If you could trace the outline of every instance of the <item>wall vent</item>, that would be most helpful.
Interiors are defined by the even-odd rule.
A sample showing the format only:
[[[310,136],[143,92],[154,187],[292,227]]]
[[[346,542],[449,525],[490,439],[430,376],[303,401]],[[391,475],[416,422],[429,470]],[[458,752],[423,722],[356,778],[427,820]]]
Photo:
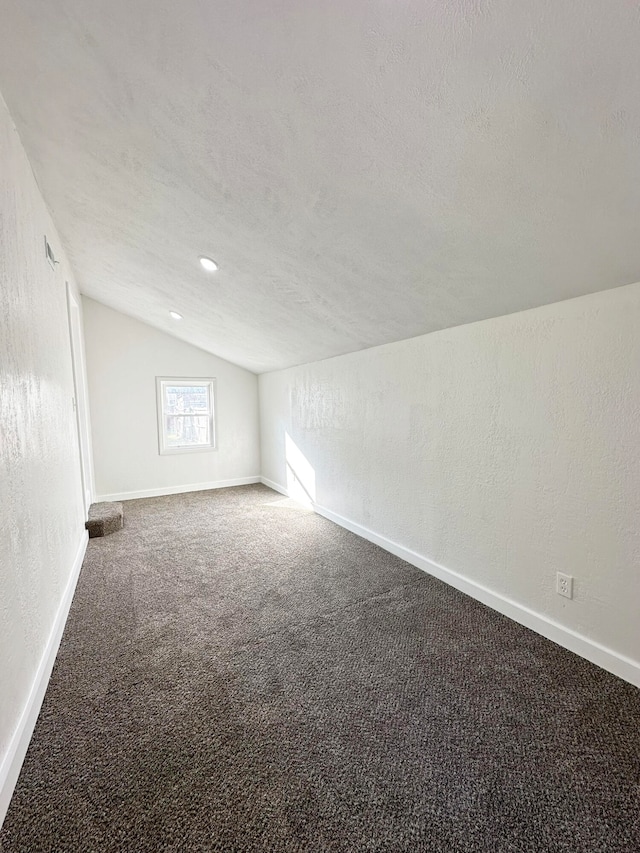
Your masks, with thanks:
[[[54,254],[50,245],[45,235],[44,241],[45,245],[45,252],[47,260],[52,268],[55,269],[55,264],[59,263],[55,258]]]

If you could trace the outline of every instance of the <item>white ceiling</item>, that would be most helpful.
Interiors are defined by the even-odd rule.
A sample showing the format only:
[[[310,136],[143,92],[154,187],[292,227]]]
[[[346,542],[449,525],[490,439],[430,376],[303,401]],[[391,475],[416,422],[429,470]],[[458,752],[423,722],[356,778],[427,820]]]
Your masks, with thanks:
[[[0,0],[0,88],[9,106],[84,293],[257,372],[322,358],[640,280],[640,16],[637,3],[594,0],[329,0],[305,3],[292,0],[180,0]],[[217,259],[221,271],[206,276],[196,261],[201,253]],[[185,315],[180,324],[168,319],[169,308]]]

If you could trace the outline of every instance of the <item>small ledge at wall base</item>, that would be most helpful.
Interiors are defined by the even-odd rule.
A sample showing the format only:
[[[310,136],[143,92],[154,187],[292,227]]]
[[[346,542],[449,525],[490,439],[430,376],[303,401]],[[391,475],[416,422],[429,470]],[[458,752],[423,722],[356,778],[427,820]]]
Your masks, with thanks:
[[[314,503],[313,508],[317,513],[346,529],[377,545],[421,570],[441,580],[491,608],[626,681],[640,688],[640,663],[616,652],[552,620],[443,566],[320,505]],[[289,496],[286,488],[262,476],[261,483],[280,493]]]
[[[261,479],[258,475],[247,477],[176,486],[170,486],[141,490],[101,495],[96,496],[95,502],[103,502],[122,501],[184,493],[260,483]]]
[[[83,530],[66,587],[59,605],[50,634],[32,684],[31,690],[21,717],[9,744],[8,749],[0,764],[0,827],[2,826],[35,726],[46,691],[59,647],[85,554],[88,540],[87,531]]]

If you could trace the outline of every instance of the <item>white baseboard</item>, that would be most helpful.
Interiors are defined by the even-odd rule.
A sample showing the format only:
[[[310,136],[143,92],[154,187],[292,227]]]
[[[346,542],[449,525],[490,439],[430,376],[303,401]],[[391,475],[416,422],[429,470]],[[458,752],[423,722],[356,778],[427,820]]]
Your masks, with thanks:
[[[260,480],[261,483],[278,492],[288,497],[289,495],[288,490],[284,487],[264,477],[261,477]]]
[[[101,495],[96,495],[95,502],[121,501],[186,493],[190,492],[223,488],[235,486],[253,484],[261,482],[261,478],[258,475],[247,477],[176,486],[169,486],[152,489],[141,490]]]
[[[83,530],[66,587],[59,605],[49,637],[33,681],[29,695],[17,727],[9,743],[9,747],[0,764],[0,827],[2,826],[36,723],[49,681],[67,619],[88,542],[88,533]]]
[[[313,504],[314,511],[350,531],[375,544],[423,571],[439,579],[506,616],[630,683],[640,688],[640,663],[620,654],[521,604],[433,561],[320,505]],[[286,488],[262,476],[261,483],[285,495],[289,495]]]

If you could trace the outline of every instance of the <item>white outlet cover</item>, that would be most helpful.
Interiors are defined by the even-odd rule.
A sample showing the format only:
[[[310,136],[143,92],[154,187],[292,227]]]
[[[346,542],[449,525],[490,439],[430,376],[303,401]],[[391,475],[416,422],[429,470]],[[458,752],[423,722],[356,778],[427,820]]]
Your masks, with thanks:
[[[568,575],[557,571],[557,579],[556,590],[559,595],[572,599],[573,595],[573,576]]]

